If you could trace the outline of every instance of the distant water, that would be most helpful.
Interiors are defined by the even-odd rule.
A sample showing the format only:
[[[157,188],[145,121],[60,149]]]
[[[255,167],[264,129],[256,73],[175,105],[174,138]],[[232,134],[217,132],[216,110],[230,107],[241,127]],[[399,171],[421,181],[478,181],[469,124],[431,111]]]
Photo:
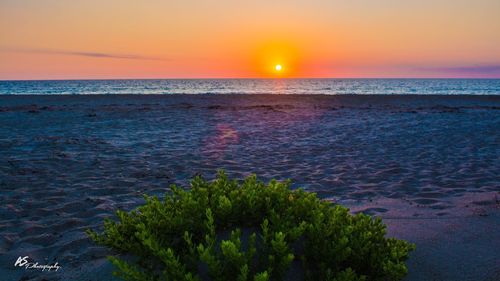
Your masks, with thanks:
[[[43,95],[78,94],[82,95],[95,94],[323,94],[327,95],[358,94],[362,95],[369,94],[392,94],[447,95],[500,95],[500,79],[166,79],[164,80],[71,80],[49,81],[0,81],[0,95],[19,95],[26,94]]]

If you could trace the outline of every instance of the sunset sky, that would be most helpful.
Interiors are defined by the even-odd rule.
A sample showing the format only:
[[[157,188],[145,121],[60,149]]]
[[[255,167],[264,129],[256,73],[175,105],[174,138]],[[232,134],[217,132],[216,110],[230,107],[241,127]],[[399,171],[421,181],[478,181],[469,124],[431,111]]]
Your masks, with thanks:
[[[339,1],[331,0],[255,0],[251,1],[201,0],[166,1],[154,0],[135,1],[121,0],[0,0],[0,79],[98,79],[121,78],[196,78],[291,77],[500,77],[500,0],[424,0],[416,1],[362,0]],[[277,63],[282,66],[281,72],[276,70]]]

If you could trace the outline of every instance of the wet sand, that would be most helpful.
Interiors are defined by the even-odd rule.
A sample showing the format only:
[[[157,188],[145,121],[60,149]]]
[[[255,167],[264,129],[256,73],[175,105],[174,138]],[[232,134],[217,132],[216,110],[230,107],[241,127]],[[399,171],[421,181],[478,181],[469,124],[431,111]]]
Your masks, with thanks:
[[[500,132],[500,96],[421,96],[207,95],[101,95],[96,96],[0,96],[0,259],[0,275],[12,280],[110,280],[111,268],[105,259],[109,252],[92,244],[82,232],[88,228],[96,228],[118,208],[129,210],[142,203],[141,194],[162,195],[172,183],[185,185],[188,179],[200,173],[210,179],[218,168],[225,168],[230,176],[242,177],[256,172],[263,180],[292,178],[295,186],[315,192],[323,198],[349,206],[353,212],[363,212],[384,218],[391,236],[410,240],[418,245],[408,263],[410,271],[407,280],[493,280],[500,275],[500,263],[495,249],[500,249]],[[62,267],[58,272],[49,273],[13,267],[17,257],[27,255],[40,263],[58,262]]]

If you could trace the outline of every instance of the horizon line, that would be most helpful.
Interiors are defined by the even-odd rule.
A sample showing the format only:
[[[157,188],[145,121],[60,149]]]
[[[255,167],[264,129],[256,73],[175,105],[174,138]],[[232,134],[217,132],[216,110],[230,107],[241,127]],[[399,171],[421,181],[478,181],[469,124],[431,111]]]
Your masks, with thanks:
[[[125,80],[298,80],[302,79],[321,80],[336,79],[340,80],[359,79],[374,80],[378,79],[397,80],[416,80],[420,79],[425,80],[433,80],[431,79],[440,80],[500,80],[500,77],[375,77],[361,76],[359,77],[189,77],[151,78],[72,78],[40,79],[0,79],[1,82],[45,81],[102,81]]]

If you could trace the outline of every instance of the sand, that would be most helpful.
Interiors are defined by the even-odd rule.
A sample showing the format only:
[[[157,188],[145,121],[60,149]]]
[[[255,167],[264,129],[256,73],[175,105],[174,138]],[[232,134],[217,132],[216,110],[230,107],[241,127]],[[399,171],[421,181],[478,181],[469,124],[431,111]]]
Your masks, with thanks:
[[[141,194],[162,195],[171,183],[186,184],[188,179],[197,174],[212,178],[217,168],[225,168],[230,176],[242,177],[254,171],[264,180],[293,178],[294,186],[318,193],[322,198],[349,206],[353,212],[363,212],[382,217],[388,226],[388,235],[409,240],[418,246],[408,263],[410,272],[406,280],[493,280],[500,275],[500,265],[496,249],[500,249],[500,132],[500,96],[384,96],[172,95],[68,96],[0,96],[0,270],[1,280],[111,280],[110,273],[112,269],[105,259],[109,252],[92,244],[82,231],[97,227],[118,208],[129,210],[142,203]],[[57,272],[41,272],[12,266],[18,257],[27,255],[40,263],[58,263],[63,267]]]

